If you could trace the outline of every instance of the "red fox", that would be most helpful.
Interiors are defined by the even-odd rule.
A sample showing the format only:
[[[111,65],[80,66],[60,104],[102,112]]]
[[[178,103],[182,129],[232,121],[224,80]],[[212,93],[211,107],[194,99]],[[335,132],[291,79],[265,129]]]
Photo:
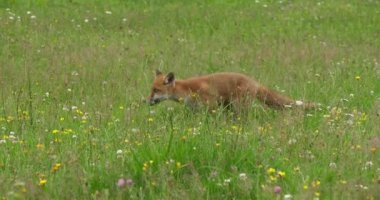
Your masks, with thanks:
[[[148,100],[149,104],[153,105],[165,100],[171,100],[184,103],[192,107],[202,104],[213,107],[220,105],[225,106],[237,104],[244,105],[250,102],[255,98],[259,99],[262,102],[271,107],[281,109],[289,107],[301,107],[307,109],[314,108],[316,104],[310,103],[305,103],[301,101],[295,101],[288,97],[269,89],[266,87],[261,85],[256,81],[243,74],[231,72],[224,72],[211,74],[197,77],[193,77],[183,80],[176,80],[173,72],[171,72],[166,75],[156,69],[156,74],[151,93]]]

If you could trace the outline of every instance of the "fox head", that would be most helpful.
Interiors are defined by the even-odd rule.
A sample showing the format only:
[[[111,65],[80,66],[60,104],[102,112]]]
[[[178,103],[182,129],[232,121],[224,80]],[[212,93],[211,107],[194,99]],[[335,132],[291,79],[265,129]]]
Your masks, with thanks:
[[[176,97],[174,96],[175,80],[174,74],[171,72],[166,75],[165,75],[161,72],[158,70],[156,70],[155,80],[154,80],[150,96],[149,97],[148,101],[150,105],[154,105],[162,101],[169,99],[176,100]]]

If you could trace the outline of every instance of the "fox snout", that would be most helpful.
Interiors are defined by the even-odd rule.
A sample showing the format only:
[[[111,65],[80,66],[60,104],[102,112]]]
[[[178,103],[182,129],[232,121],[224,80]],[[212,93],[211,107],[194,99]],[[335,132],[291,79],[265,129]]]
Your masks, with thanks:
[[[159,99],[149,98],[147,101],[148,104],[151,105],[151,106],[156,104],[160,102],[160,100]]]

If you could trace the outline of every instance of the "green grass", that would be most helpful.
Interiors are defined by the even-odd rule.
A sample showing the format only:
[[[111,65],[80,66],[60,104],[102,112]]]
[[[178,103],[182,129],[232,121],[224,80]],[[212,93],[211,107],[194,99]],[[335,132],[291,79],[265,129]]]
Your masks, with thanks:
[[[380,17],[378,1],[341,0],[335,1],[229,1],[225,0],[205,1],[87,1],[40,0],[33,1],[1,0],[0,8],[0,198],[7,199],[281,199],[288,193],[296,199],[346,199],[379,199],[380,163],[380,99]],[[316,111],[287,110],[283,111],[273,110],[257,103],[248,108],[248,116],[235,118],[223,110],[212,113],[202,109],[194,112],[179,104],[167,101],[151,108],[141,100],[149,95],[155,69],[174,72],[178,78],[182,78],[220,71],[232,71],[244,73],[275,89],[292,97],[322,103],[321,109]],[[116,184],[120,178],[133,180],[133,184],[120,188]],[[276,185],[283,189],[278,195],[274,191]],[[284,177],[279,177],[278,172],[286,172]]]

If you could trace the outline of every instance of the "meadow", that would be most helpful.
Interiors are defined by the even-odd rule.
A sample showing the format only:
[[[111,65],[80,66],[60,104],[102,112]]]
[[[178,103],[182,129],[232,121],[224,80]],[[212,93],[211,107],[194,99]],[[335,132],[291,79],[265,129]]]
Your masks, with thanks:
[[[147,0],[141,1],[125,0],[95,1],[85,0],[0,0],[0,199],[288,199],[380,199],[380,2],[375,0],[329,0],[323,1],[283,0],[213,0],[203,1]],[[280,92],[297,99],[320,103],[320,109],[305,111],[298,109],[275,110],[257,102],[247,108],[248,115],[237,117],[227,110],[220,109],[210,112],[205,108],[194,111],[174,102],[164,102],[155,106],[148,106],[144,101],[150,93],[155,69],[174,73],[178,79],[221,71],[241,72]]]

